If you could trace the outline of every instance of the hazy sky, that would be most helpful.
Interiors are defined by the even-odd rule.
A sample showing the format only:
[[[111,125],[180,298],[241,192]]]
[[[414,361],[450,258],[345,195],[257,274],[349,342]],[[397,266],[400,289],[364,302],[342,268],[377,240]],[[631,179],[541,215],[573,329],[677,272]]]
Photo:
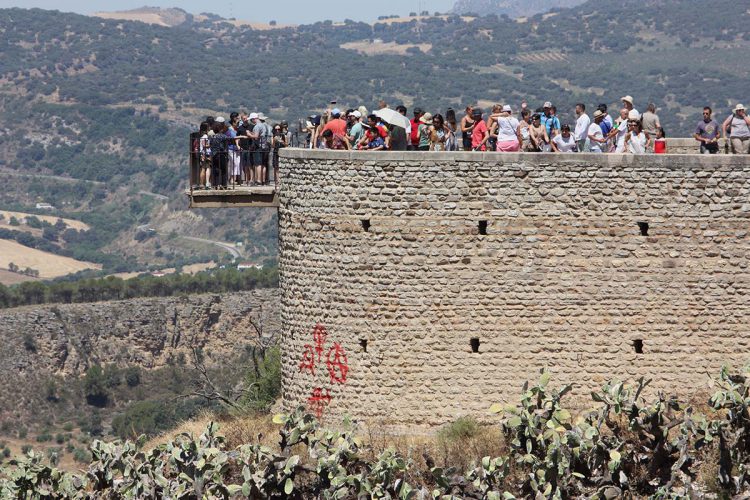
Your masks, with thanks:
[[[177,6],[191,13],[211,12],[226,18],[232,17],[250,21],[266,22],[272,20],[282,23],[309,23],[328,19],[335,20],[349,19],[371,21],[382,15],[399,14],[403,15],[413,11],[424,10],[446,12],[454,5],[454,0],[380,0],[365,7],[363,2],[352,0],[225,0],[217,2],[195,1],[121,0],[92,1],[88,0],[0,0],[0,7],[9,7],[40,8],[88,14],[98,11],[126,10],[144,6],[171,7]]]

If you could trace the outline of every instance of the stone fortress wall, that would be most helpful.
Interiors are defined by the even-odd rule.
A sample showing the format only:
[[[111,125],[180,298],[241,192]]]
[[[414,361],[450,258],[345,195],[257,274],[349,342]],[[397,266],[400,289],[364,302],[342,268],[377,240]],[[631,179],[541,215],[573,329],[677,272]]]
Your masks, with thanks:
[[[553,372],[553,384],[574,383],[571,404],[588,402],[588,393],[614,377],[631,381],[642,375],[653,380],[650,393],[660,390],[689,397],[710,391],[708,376],[717,374],[722,364],[741,365],[750,361],[750,270],[750,158],[741,156],[546,154],[343,152],[284,149],[281,155],[280,262],[282,301],[283,388],[285,410],[301,403],[333,420],[344,414],[399,425],[438,425],[467,414],[486,420],[490,404],[516,402],[523,384],[545,366]]]

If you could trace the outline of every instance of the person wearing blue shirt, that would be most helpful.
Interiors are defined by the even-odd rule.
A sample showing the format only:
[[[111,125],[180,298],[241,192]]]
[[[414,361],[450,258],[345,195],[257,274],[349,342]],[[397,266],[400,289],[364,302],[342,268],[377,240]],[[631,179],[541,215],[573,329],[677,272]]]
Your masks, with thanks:
[[[543,107],[545,112],[541,115],[541,124],[543,124],[547,130],[548,135],[552,140],[552,137],[560,132],[561,126],[559,119],[555,115],[553,111],[553,105],[549,101],[544,103]]]

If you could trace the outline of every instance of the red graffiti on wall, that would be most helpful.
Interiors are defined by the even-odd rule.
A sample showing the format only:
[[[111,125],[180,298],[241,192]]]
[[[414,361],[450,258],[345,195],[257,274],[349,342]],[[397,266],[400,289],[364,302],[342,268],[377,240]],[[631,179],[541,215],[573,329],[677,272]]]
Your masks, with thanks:
[[[312,375],[316,374],[315,373],[315,363],[316,365],[315,351],[312,345],[306,344],[304,347],[304,351],[302,360],[299,366],[299,371],[309,370]]]
[[[345,350],[338,342],[334,342],[332,346],[326,351],[326,343],[329,335],[325,326],[319,323],[312,329],[312,343],[303,345],[302,359],[299,365],[299,372],[309,371],[310,375],[315,376],[315,371],[318,363],[325,361],[331,384],[345,384],[349,370],[348,359]],[[307,400],[309,409],[318,419],[322,417],[333,398],[328,388],[315,387]]]
[[[313,339],[315,347],[315,351],[317,354],[318,363],[319,361],[320,363],[322,354],[324,350],[326,341],[328,334],[326,328],[318,322],[315,327],[313,331]]]
[[[347,375],[349,369],[347,356],[344,350],[336,341],[328,353],[326,364],[331,381],[331,383],[335,383],[342,384],[346,383]]]
[[[328,389],[324,389],[317,387],[312,391],[312,395],[308,399],[308,407],[315,415],[318,419],[322,418],[325,409],[330,405],[332,398]]]

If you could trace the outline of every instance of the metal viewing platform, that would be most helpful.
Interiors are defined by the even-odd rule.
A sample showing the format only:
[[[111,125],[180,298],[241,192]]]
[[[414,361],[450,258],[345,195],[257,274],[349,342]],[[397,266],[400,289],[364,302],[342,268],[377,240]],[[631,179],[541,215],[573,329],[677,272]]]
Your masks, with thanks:
[[[274,185],[268,186],[231,186],[224,190],[212,189],[190,189],[185,192],[189,199],[189,204],[190,208],[224,208],[241,207],[264,208],[278,208],[279,204],[278,190]]]

